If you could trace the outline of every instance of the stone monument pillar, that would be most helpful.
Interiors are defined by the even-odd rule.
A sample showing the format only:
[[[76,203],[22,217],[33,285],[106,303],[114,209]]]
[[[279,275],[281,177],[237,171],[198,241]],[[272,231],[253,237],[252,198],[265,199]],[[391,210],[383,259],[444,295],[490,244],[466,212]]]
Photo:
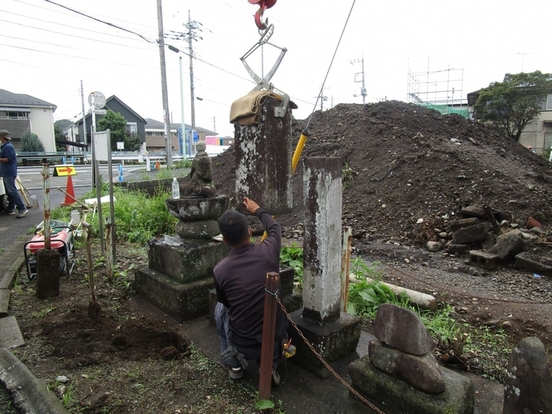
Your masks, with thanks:
[[[293,320],[300,330],[323,358],[328,362],[335,361],[356,350],[361,331],[361,320],[357,317],[340,311],[341,236],[342,194],[342,160],[338,158],[306,158],[304,162],[304,181],[305,228],[303,244],[304,256],[303,309],[292,313]],[[295,330],[289,334],[301,357],[293,359],[298,363],[317,375],[324,377],[330,374]]]
[[[285,108],[285,113],[283,117],[276,116],[276,110],[281,108],[282,103],[277,96],[266,91],[256,91],[236,101],[232,107],[246,107],[254,114],[247,117],[243,116],[235,120],[236,186],[236,199],[240,200],[246,196],[252,198],[267,210],[276,215],[290,212],[292,207],[291,167],[292,149],[291,112],[290,108]]]

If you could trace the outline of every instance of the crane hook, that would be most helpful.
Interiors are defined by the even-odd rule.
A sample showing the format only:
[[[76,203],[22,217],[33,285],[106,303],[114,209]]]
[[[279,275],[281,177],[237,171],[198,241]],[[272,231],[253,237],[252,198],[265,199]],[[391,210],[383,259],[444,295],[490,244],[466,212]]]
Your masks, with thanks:
[[[271,8],[275,4],[277,0],[248,0],[250,4],[258,4],[259,8],[254,16],[256,25],[260,30],[264,30],[267,28],[268,20],[262,21],[262,17],[265,10]]]

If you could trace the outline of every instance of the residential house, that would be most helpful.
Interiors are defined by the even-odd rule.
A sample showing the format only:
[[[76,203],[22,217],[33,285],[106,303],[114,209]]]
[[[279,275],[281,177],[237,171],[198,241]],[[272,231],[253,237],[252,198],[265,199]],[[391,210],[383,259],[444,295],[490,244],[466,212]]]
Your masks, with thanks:
[[[544,100],[543,98],[542,109],[538,116],[525,126],[524,130],[523,130],[518,142],[524,146],[533,148],[537,154],[544,154],[552,145],[552,94],[548,94]],[[468,104],[472,113],[473,113],[473,107],[475,104],[479,95],[479,91],[476,91],[468,94]]]
[[[127,120],[126,128],[128,133],[138,135],[142,143],[146,141],[146,135],[145,130],[146,120],[137,113],[116,96],[113,95],[106,99],[106,103],[103,109],[108,109],[120,114]],[[82,118],[76,121],[75,125],[78,132],[76,141],[83,144],[89,144],[90,142],[92,121],[92,113],[89,112],[85,117],[86,131],[86,138],[84,137],[83,130],[83,123]],[[96,126],[98,122],[104,115],[100,113],[95,113]]]
[[[13,93],[0,88],[0,129],[5,129],[9,131],[16,151],[19,151],[21,139],[24,133],[29,132],[36,134],[44,146],[45,152],[56,152],[54,128],[54,118],[53,114],[57,108],[56,105],[32,96],[24,94]]]
[[[166,151],[165,131],[165,126],[164,122],[158,121],[150,118],[146,118],[146,150],[151,153],[163,153]],[[190,147],[190,143],[186,140],[181,139],[181,123],[170,123],[171,151],[178,154],[187,155],[194,153],[194,149]],[[195,126],[195,141],[199,140],[204,141],[206,136],[212,136],[217,135],[217,133],[200,127]],[[186,132],[186,137],[190,137],[191,126],[186,124],[185,126]]]

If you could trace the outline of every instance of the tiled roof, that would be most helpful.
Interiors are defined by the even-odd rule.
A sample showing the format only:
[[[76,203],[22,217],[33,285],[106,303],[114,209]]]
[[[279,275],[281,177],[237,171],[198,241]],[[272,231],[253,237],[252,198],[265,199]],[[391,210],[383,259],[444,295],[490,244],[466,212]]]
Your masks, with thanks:
[[[3,89],[0,89],[0,106],[24,106],[51,107],[55,110],[57,106],[53,104],[48,102],[29,95],[13,93]]]

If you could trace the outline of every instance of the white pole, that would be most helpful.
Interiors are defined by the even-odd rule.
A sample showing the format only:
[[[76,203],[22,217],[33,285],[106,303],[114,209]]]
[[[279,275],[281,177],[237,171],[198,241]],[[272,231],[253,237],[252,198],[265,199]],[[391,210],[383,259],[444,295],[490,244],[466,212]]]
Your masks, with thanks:
[[[183,156],[190,155],[187,150],[186,139],[185,117],[184,108],[184,96],[183,77],[182,56],[179,57],[180,79],[180,83],[181,105],[181,126],[182,142],[181,144],[183,148],[182,153]]]

